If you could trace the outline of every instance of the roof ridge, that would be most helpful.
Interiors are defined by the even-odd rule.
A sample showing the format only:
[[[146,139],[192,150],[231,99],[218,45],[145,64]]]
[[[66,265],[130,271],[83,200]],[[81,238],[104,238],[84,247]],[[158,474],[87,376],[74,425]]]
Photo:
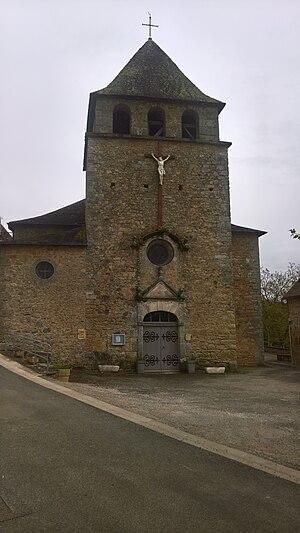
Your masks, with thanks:
[[[265,231],[247,227],[241,226],[234,224],[231,223],[231,230],[232,232],[241,233],[248,233],[257,234],[258,236],[262,236],[266,234],[267,232]]]
[[[197,102],[202,102],[217,105],[221,110],[225,104],[216,99],[212,98],[204,93],[185,75],[168,55],[152,40],[148,39],[143,45],[132,57],[107,87],[99,90],[94,93],[100,95],[108,95],[153,97],[161,99],[191,100]]]
[[[71,225],[71,226],[83,224],[85,221],[85,199],[83,199],[78,201],[53,211],[49,212],[45,214],[30,218],[12,221],[8,223],[8,227],[12,230],[14,226],[19,225],[26,225],[30,224],[37,225]]]

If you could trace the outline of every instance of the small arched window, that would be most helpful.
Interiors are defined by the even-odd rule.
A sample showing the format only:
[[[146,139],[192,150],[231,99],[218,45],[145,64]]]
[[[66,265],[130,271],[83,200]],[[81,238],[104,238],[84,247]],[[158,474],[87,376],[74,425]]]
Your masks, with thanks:
[[[130,134],[130,111],[128,107],[123,105],[119,105],[115,107],[113,114],[113,133],[120,134]]]
[[[146,314],[144,318],[144,322],[178,322],[177,316],[175,314],[165,311],[160,310],[158,311],[151,312]]]
[[[193,111],[185,111],[182,115],[182,138],[191,139],[196,139],[198,136],[198,114]]]
[[[160,137],[165,136],[165,120],[164,113],[161,109],[157,108],[152,108],[148,113],[148,128],[149,136],[151,136]]]

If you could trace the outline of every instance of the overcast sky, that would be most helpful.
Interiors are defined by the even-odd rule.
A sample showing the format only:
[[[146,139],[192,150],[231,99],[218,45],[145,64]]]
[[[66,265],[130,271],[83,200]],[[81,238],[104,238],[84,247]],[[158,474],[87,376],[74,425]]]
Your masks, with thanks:
[[[191,81],[205,93],[228,104],[220,115],[221,139],[234,143],[229,150],[232,223],[265,230],[269,233],[260,239],[261,264],[273,270],[285,270],[289,262],[300,262],[300,242],[290,238],[288,229],[295,227],[300,231],[299,201],[300,197],[300,115],[299,108],[300,86],[300,38],[299,34],[300,4],[299,0],[179,0],[0,0],[0,50],[1,58],[0,111],[1,188],[0,214],[5,222],[40,215],[77,201],[85,196],[85,176],[82,170],[83,146],[89,93],[104,87],[110,82],[147,39],[149,31],[141,24],[148,21],[148,11],[152,12],[152,24],[159,24],[159,29],[153,29],[153,39],[171,58]]]

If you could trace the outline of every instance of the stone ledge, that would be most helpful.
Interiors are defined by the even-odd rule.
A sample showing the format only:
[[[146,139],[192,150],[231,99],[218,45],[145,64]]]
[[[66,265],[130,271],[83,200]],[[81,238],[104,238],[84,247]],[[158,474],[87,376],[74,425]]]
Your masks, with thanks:
[[[106,372],[118,372],[120,368],[119,365],[98,365],[98,367],[99,371],[103,373]]]
[[[205,372],[208,374],[224,374],[225,372],[225,367],[223,366],[221,367],[205,367]]]

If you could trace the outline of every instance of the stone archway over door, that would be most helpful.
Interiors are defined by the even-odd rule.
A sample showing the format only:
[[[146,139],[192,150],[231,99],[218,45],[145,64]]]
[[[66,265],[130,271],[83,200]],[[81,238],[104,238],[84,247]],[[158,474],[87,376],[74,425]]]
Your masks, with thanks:
[[[177,317],[171,313],[160,311],[146,314],[143,326],[143,354],[145,362],[145,372],[150,372],[179,371],[178,334],[178,326]]]

